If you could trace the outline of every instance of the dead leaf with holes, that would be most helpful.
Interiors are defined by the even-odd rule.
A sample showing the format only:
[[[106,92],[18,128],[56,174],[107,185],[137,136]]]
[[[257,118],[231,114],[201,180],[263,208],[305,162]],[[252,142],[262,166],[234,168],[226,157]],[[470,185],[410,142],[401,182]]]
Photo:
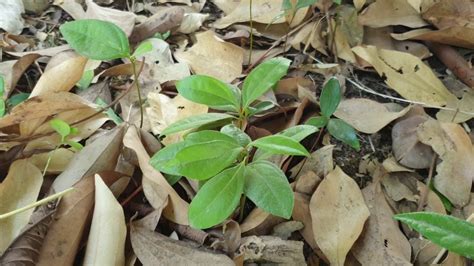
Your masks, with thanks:
[[[352,49],[358,56],[372,65],[380,76],[384,77],[387,84],[391,88],[398,92],[403,97],[409,100],[437,106],[445,106],[449,100],[455,97],[443,84],[435,75],[429,67],[418,58],[410,54],[396,51],[380,49],[374,46],[369,46],[365,47],[359,46]]]
[[[225,82],[230,82],[241,75],[242,69],[244,50],[238,46],[224,41],[215,35],[215,33],[211,31],[207,31],[205,32],[197,33],[196,38],[197,42],[190,48],[186,51],[176,51],[175,56],[179,62],[184,62],[188,64],[195,74],[200,74],[212,76]]]
[[[352,178],[348,176],[337,166],[333,171],[328,174],[318,187],[311,198],[310,207],[313,231],[316,242],[328,259],[331,265],[343,265],[347,254],[361,233],[365,222],[370,214],[358,185]]]

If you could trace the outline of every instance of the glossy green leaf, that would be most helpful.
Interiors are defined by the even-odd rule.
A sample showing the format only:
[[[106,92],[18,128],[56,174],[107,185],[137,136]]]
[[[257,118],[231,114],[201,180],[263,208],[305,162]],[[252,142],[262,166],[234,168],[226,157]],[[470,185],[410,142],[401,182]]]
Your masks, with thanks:
[[[79,133],[79,129],[76,127],[70,127],[70,134],[68,135],[72,136],[73,135],[77,135]]]
[[[172,186],[178,182],[182,177],[181,175],[174,175],[166,174],[167,173],[163,174],[163,175],[169,184]]]
[[[153,50],[153,46],[150,40],[144,40],[146,41],[141,42],[135,50],[132,56],[137,57],[135,58],[142,56],[147,53],[151,52]]]
[[[27,99],[28,99],[30,94],[28,93],[19,93],[14,95],[7,100],[8,105],[11,107],[13,107],[21,103]]]
[[[66,145],[67,143],[73,150],[77,152],[78,151],[82,150],[84,146],[80,143],[75,141],[66,141]]]
[[[56,119],[53,119],[49,122],[51,127],[62,137],[62,142],[71,132],[71,127],[64,121],[60,119],[54,118]]]
[[[407,224],[432,242],[448,250],[472,259],[474,258],[474,224],[468,222],[451,216],[430,212],[414,212],[395,215],[394,218]]]
[[[327,117],[323,116],[315,116],[317,117],[312,117],[308,119],[305,123],[306,125],[310,125],[314,126],[318,128],[322,128],[326,126],[329,120]]]
[[[195,228],[204,229],[211,227],[220,223],[229,217],[236,208],[238,204],[243,191],[244,181],[244,164],[240,164],[236,166],[223,171],[204,184],[190,204],[188,213],[190,225]]]
[[[358,151],[360,150],[360,144],[355,131],[353,127],[348,124],[344,121],[340,119],[330,119],[327,126],[328,132],[329,130],[330,135],[343,142],[349,145],[353,148]]]
[[[118,125],[124,122],[123,121],[120,116],[115,113],[113,109],[109,107],[104,113],[117,125]],[[107,107],[108,104],[101,98],[97,98],[95,103],[99,105],[101,107]]]
[[[217,174],[235,162],[243,148],[239,146],[226,141],[216,140],[216,141],[194,144],[184,148],[176,154],[176,159],[179,163],[179,173],[189,178],[201,180],[207,179]]]
[[[277,57],[266,61],[262,63],[252,70],[244,81],[242,91],[242,105],[245,109],[253,102],[274,86],[282,77],[286,75],[291,61],[285,58],[281,57]]]
[[[201,114],[188,117],[180,120],[170,125],[164,130],[163,129],[162,135],[167,135],[185,130],[195,128],[214,122],[224,120],[229,120],[235,117],[228,114],[220,113],[208,113],[206,114]]]
[[[328,118],[334,113],[338,106],[340,102],[341,98],[341,91],[339,82],[336,78],[332,78],[328,80],[328,82],[324,85],[320,98],[320,102],[321,112],[324,116]]]
[[[248,116],[252,116],[269,110],[273,108],[276,105],[272,102],[268,101],[262,101],[264,102],[260,102],[253,106],[250,106],[247,108]]]
[[[246,166],[245,175],[245,179],[244,194],[254,202],[259,207],[267,212],[287,219],[291,216],[294,204],[293,192],[283,172],[275,165],[266,161],[257,161]]]
[[[243,147],[247,146],[251,141],[250,137],[244,132],[233,124],[229,124],[221,128],[221,132],[231,137],[236,140],[239,145]]]
[[[318,1],[316,0],[298,0],[296,5],[296,9],[298,10],[302,8],[310,6],[316,3]]]
[[[256,140],[250,143],[250,145],[273,153],[273,154],[296,155],[305,156],[309,156],[309,153],[300,143],[289,137],[281,135],[273,135],[265,137]]]
[[[186,136],[185,141],[188,145],[208,142],[217,141],[217,140],[227,142],[236,146],[240,144],[235,139],[228,135],[218,131],[212,130],[205,130],[203,131],[195,132],[190,134]]]
[[[156,153],[152,157],[150,160],[150,164],[156,169],[164,173],[172,175],[177,175],[181,176],[180,169],[180,162],[176,158],[176,154],[180,151],[186,147],[186,143],[184,141],[176,143],[167,146],[161,149]]]
[[[94,70],[85,70],[81,78],[77,83],[76,85],[79,90],[79,91],[83,91],[89,88],[90,85],[94,77]]]
[[[194,102],[207,105],[215,109],[229,111],[227,110],[239,111],[239,103],[240,95],[238,89],[232,87],[232,86],[212,77],[201,75],[192,75],[177,82],[176,87],[179,93],[185,98]]]
[[[91,19],[85,19],[65,23],[60,28],[61,33],[70,46],[80,54],[86,57],[97,60],[110,60],[129,57],[130,55],[130,50],[127,36],[119,27],[112,23],[106,21]]]

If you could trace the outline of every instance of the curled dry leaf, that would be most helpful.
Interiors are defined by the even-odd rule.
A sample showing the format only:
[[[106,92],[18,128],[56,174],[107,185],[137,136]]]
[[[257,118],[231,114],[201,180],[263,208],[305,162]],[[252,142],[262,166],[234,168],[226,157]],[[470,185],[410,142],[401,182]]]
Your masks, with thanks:
[[[125,261],[124,252],[125,243],[127,232],[124,213],[122,207],[99,175],[95,174],[95,200],[93,217],[91,227],[88,238],[87,247],[84,259],[84,265],[124,265]]]
[[[364,234],[357,240],[352,249],[352,252],[359,262],[363,265],[410,265],[411,248],[409,242],[400,230],[396,221],[392,219],[394,214],[386,201],[379,183],[373,183],[362,190],[365,199],[370,211],[370,216],[365,227]]]
[[[450,93],[440,80],[434,74],[431,69],[418,58],[410,54],[396,51],[380,49],[374,46],[369,46],[365,47],[359,46],[352,49],[357,55],[372,65],[380,76],[386,77],[385,81],[390,87],[396,91],[406,99],[436,106],[445,106],[449,100],[456,96]]]
[[[382,104],[372,100],[361,98],[354,98],[341,101],[334,115],[339,118],[342,119],[352,126],[358,131],[369,134],[372,134],[377,132],[394,120],[404,115],[409,111],[409,107],[405,108],[395,104]]]
[[[43,177],[41,171],[27,159],[14,161],[10,166],[8,174],[4,181],[0,185],[0,214],[4,214],[26,206],[27,205],[33,203],[37,200],[43,180]],[[0,235],[2,236],[0,239],[0,255],[3,254],[8,247],[28,223],[33,212],[33,208],[4,219],[0,219]]]
[[[184,225],[188,225],[188,203],[182,199],[170,185],[160,172],[154,169],[149,163],[150,157],[144,147],[139,137],[135,127],[129,127],[123,141],[124,145],[135,152],[138,158],[140,168],[144,176],[142,183],[145,195],[155,209],[161,208],[169,196],[168,204],[162,214],[168,219],[176,223]]]
[[[194,247],[182,241],[178,241],[165,236],[159,233],[146,228],[136,223],[132,223],[130,227],[131,229],[131,241],[135,253],[141,262],[145,265],[228,265],[234,265],[232,260],[228,257],[222,254],[212,253],[212,252]]]
[[[434,184],[437,190],[449,199],[455,206],[460,207],[464,206],[469,202],[471,189],[474,178],[474,149],[471,140],[469,136],[460,125],[453,123],[441,123],[435,120],[429,120],[421,125],[418,130],[418,136],[422,142],[432,147],[442,161],[436,168],[437,174],[434,178]]]
[[[363,11],[359,17],[359,23],[365,26],[374,27],[382,27],[392,25],[403,25],[409,27],[416,28],[425,26],[427,24],[421,17],[418,11],[413,8],[408,2],[407,0],[378,0],[370,5]]]
[[[197,43],[186,51],[179,51],[175,52],[175,56],[178,60],[178,61],[187,63],[191,68],[195,74],[202,74],[211,76],[227,82],[231,82],[241,74],[243,61],[243,49],[231,43],[226,42],[216,36],[214,32],[210,31],[200,33],[196,33],[196,37]]]
[[[361,233],[365,222],[369,216],[369,210],[365,204],[362,194],[357,184],[352,178],[348,176],[337,166],[333,171],[328,174],[318,187],[312,197],[310,203],[310,209],[314,236],[317,243],[332,265],[343,265],[347,254],[358,237]]]

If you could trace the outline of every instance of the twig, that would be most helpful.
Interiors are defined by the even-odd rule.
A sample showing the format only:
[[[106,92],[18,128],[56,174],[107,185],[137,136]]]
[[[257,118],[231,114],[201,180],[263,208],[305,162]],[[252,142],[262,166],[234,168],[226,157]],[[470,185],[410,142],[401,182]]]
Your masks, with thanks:
[[[427,187],[421,192],[421,196],[417,209],[417,211],[422,211],[423,207],[427,200],[427,199],[430,189],[429,187],[431,182],[436,164],[437,158],[438,160],[438,155],[436,154],[434,154],[432,158],[432,162],[431,162],[429,170],[427,184],[426,182]]]

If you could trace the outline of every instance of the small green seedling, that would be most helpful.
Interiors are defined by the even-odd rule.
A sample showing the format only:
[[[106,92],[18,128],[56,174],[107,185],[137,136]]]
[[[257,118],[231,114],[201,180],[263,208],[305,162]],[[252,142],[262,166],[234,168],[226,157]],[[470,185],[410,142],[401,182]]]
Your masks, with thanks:
[[[474,213],[465,221],[452,216],[429,212],[415,212],[413,213],[407,213],[399,214],[394,216],[395,219],[405,223],[420,233],[425,237],[434,243],[448,250],[471,259],[474,259],[474,224],[469,222],[474,218]]]
[[[307,120],[306,124],[321,128],[326,127],[331,136],[349,145],[353,148],[358,151],[360,150],[360,144],[355,131],[353,127],[341,119],[331,118],[331,117],[336,110],[341,100],[341,91],[339,81],[335,78],[330,78],[323,88],[320,98],[321,116],[313,117]]]
[[[70,145],[73,150],[78,151],[82,149],[83,148],[82,144],[79,143],[75,141],[69,140],[68,139],[71,135],[75,135],[78,133],[78,129],[76,127],[72,127],[66,122],[60,119],[54,118],[49,122],[51,127],[60,135],[61,139],[60,143],[59,143],[58,147],[64,145]]]
[[[266,159],[274,154],[309,156],[308,152],[299,142],[306,137],[316,132],[318,128],[308,125],[302,125],[290,128],[278,134],[265,137],[252,141],[244,131],[246,121],[253,115],[271,108],[272,104],[258,101],[261,96],[275,85],[287,72],[290,61],[284,58],[275,58],[262,63],[253,70],[243,82],[242,90],[234,86],[208,76],[196,75],[185,78],[177,83],[177,90],[183,97],[194,102],[206,105],[216,110],[225,111],[221,113],[211,113],[192,116],[176,122],[172,124],[161,133],[167,135],[186,130],[196,130],[187,135],[183,141],[167,146],[156,153],[150,160],[150,164],[159,171],[172,176],[182,176],[200,181],[202,186],[189,206],[189,218],[191,226],[198,228],[208,228],[220,223],[232,215],[239,203],[241,197],[247,197],[264,210],[277,216],[287,218],[291,216],[294,202],[292,190],[285,175],[280,168]],[[220,131],[209,130],[221,126]],[[253,157],[252,149],[258,149]]]
[[[132,64],[133,73],[135,78],[140,108],[140,128],[143,124],[143,102],[141,97],[140,86],[138,80],[138,76],[136,68],[136,62],[137,58],[148,52],[152,51],[153,48],[150,42],[146,40],[139,45],[132,55],[128,39],[124,31],[114,24],[106,21],[91,19],[85,19],[65,23],[60,28],[61,33],[70,46],[80,54],[88,58],[96,60],[111,60],[125,58],[129,59]],[[79,88],[83,89],[87,87],[92,79],[93,72],[85,72],[79,83]]]

